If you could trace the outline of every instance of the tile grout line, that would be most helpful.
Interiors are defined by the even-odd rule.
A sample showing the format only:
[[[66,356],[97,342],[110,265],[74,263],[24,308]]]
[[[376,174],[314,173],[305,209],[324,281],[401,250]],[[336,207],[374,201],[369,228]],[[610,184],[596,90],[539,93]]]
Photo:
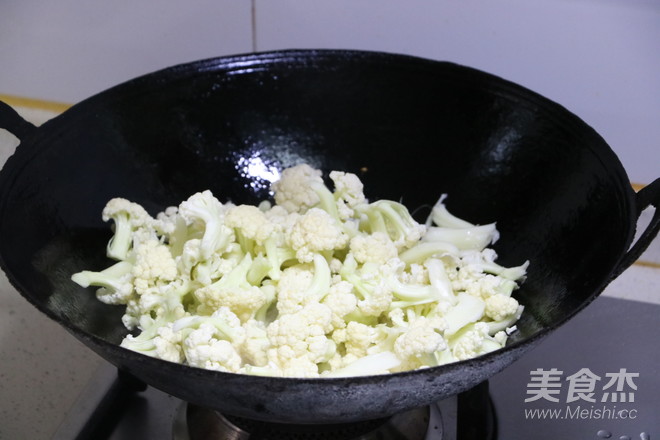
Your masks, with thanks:
[[[251,44],[252,52],[257,52],[257,42],[256,9],[256,0],[251,0],[251,37],[252,41]]]

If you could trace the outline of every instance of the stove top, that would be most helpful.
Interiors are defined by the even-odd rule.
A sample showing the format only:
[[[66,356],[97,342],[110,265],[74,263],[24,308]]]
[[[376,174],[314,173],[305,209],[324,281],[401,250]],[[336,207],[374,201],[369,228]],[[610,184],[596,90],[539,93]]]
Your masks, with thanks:
[[[660,305],[604,297],[596,300],[575,318],[549,336],[537,348],[485,383],[461,395],[397,416],[398,420],[373,421],[362,425],[335,427],[330,433],[317,429],[311,431],[296,427],[279,427],[277,433],[265,425],[220,415],[190,406],[173,397],[120,375],[108,364],[99,371],[53,439],[106,439],[110,440],[145,439],[195,440],[200,438],[221,439],[327,439],[371,438],[409,440],[473,440],[534,438],[539,440],[574,439],[586,440],[590,439],[643,440],[660,439],[660,358],[658,350]],[[198,426],[201,419],[219,417],[236,429],[209,436],[188,428],[186,420]],[[367,435],[373,431],[377,433],[375,437]]]

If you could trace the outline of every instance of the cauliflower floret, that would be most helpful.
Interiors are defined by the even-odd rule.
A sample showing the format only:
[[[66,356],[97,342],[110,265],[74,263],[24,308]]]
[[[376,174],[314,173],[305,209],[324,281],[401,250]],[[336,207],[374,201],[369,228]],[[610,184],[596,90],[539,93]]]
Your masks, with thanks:
[[[172,322],[158,328],[158,336],[154,337],[154,342],[156,353],[156,357],[167,361],[179,363],[183,362],[185,358],[181,344],[182,342],[182,335],[178,332],[174,332]]]
[[[308,357],[303,356],[301,357],[293,357],[289,358],[283,357],[276,357],[274,361],[269,362],[270,371],[268,372],[272,375],[283,377],[312,378],[319,377],[319,368],[317,364],[309,359]],[[269,354],[273,353],[272,349]]]
[[[153,226],[160,234],[165,235],[173,234],[177,228],[179,220],[183,220],[178,214],[178,206],[169,206],[162,211],[157,214],[155,219],[151,222]]]
[[[488,334],[489,327],[487,323],[477,322],[464,330],[460,335],[450,342],[451,352],[456,360],[461,360],[470,359],[502,347],[499,342]]]
[[[474,296],[485,299],[497,293],[497,288],[501,285],[501,280],[496,276],[488,274],[476,274],[478,275],[470,274],[468,271],[460,271],[464,273],[459,276],[459,280],[454,284],[459,287],[462,287],[464,291]],[[472,278],[468,277],[471,275]]]
[[[186,337],[183,343],[185,357],[188,365],[213,370],[232,372],[238,372],[241,367],[242,361],[240,356],[236,349],[231,342],[224,339],[219,339],[216,334],[217,330],[213,324],[207,323],[203,323]]]
[[[263,245],[264,241],[270,237],[275,228],[275,224],[269,221],[266,215],[258,207],[251,205],[238,205],[227,210],[225,217],[225,225],[231,228],[235,228],[239,230],[242,237],[253,240],[259,245]]]
[[[320,202],[320,198],[312,187],[313,184],[324,185],[321,171],[313,168],[307,164],[301,164],[283,170],[280,179],[272,184],[271,188],[274,192],[274,196],[276,204],[283,207],[289,212],[296,212],[303,213]]]
[[[334,191],[335,195],[344,199],[349,206],[353,207],[359,204],[365,203],[366,199],[363,192],[364,186],[358,176],[352,173],[348,173],[339,171],[332,171],[328,174],[334,184]]]
[[[358,176],[352,173],[348,173],[339,171],[331,171],[329,175],[334,184],[334,196],[337,200],[337,208],[340,219],[346,220],[354,216],[354,207],[367,202],[363,192],[364,186]]]
[[[173,332],[180,332],[186,335],[183,339],[183,351],[188,365],[214,370],[236,372],[242,367],[242,360],[237,349],[245,342],[246,331],[241,325],[239,318],[226,307],[222,307],[209,316],[202,316],[196,315],[184,317],[173,322],[172,326]]]
[[[332,258],[329,263],[329,266],[331,270],[331,273],[336,276],[336,275],[340,273],[343,263],[339,258]]]
[[[357,307],[357,298],[353,292],[353,286],[348,282],[340,280],[336,283],[331,285],[329,292],[326,297],[322,300],[322,304],[328,306],[332,312],[332,324],[334,328],[341,328],[346,326],[346,323],[344,319],[345,316],[355,311]]]
[[[311,264],[301,264],[289,267],[283,270],[277,285],[278,294],[277,309],[280,314],[288,314],[295,313],[301,310],[306,302],[306,293],[312,283],[313,275]]]
[[[190,290],[191,284],[189,279],[182,277],[165,284],[151,288],[146,292],[129,301],[122,320],[127,328],[132,329],[137,326],[143,329],[150,328],[156,323],[164,319],[171,321],[187,316],[188,314],[181,300]]]
[[[340,274],[342,278],[354,286],[354,290],[360,298],[358,302],[358,309],[363,315],[376,317],[388,310],[392,303],[393,299],[393,295],[392,290],[387,281],[387,277],[392,276],[399,267],[389,261],[385,265],[381,265],[374,263],[368,263],[359,268],[353,255],[349,251],[340,270]]]
[[[301,215],[296,212],[289,212],[283,207],[275,204],[272,208],[264,212],[264,214],[268,220],[272,223],[280,226],[284,230],[289,230],[293,225],[297,219]]]
[[[437,365],[434,353],[448,348],[442,333],[447,329],[447,322],[441,317],[429,312],[430,317],[423,315],[417,315],[411,311],[405,312],[400,307],[389,311],[388,316],[391,324],[388,328],[389,339],[382,349],[393,351],[402,363],[395,371],[402,371]]]
[[[358,310],[366,316],[378,316],[388,310],[392,304],[394,298],[391,289],[384,281],[381,281],[374,286],[369,295],[363,299],[358,301]]]
[[[254,316],[260,308],[270,301],[270,294],[263,289],[272,289],[266,285],[259,287],[250,283],[247,278],[254,261],[248,252],[241,260],[239,264],[228,273],[212,284],[198,288],[193,293],[198,302],[196,313],[203,315],[209,314],[220,307],[227,307],[239,316],[242,321],[246,321]]]
[[[240,348],[241,355],[245,363],[250,365],[262,367],[268,365],[268,357],[267,353],[271,345],[264,322],[251,319],[243,325],[246,333],[244,341]]]
[[[184,264],[188,268],[181,270],[186,274],[190,273],[192,279],[203,286],[207,286],[218,280],[228,274],[238,266],[243,258],[243,253],[240,247],[237,243],[233,243],[228,246],[223,254],[216,253],[206,260],[198,262],[194,259],[190,259]],[[186,243],[194,242],[199,243],[199,240],[193,239]],[[195,250],[191,249],[193,255]]]
[[[414,263],[410,265],[410,266],[408,271],[399,271],[399,277],[400,281],[409,284],[413,284],[422,285],[429,284],[429,275],[428,271],[425,266],[418,264]]]
[[[517,312],[519,304],[516,299],[500,294],[496,294],[489,297],[485,300],[485,315],[495,321],[501,321]]]
[[[289,244],[296,252],[297,259],[301,262],[311,262],[315,253],[326,251],[336,250],[345,248],[348,243],[348,237],[334,219],[324,210],[317,208],[311,208],[305,214],[298,218],[287,235],[287,240]]]
[[[344,346],[347,354],[350,354],[359,358],[368,355],[368,349],[380,342],[380,332],[374,327],[354,321],[350,321],[346,327]]]
[[[295,344],[295,340],[304,340],[306,336],[316,336],[325,335],[333,330],[332,323],[332,312],[330,308],[325,305],[318,303],[313,303],[306,306],[296,313],[290,314],[280,315],[278,319],[272,322],[267,328],[269,337],[275,345],[288,345]]]
[[[382,232],[375,232],[366,236],[365,234],[357,235],[350,240],[350,249],[356,260],[360,263],[370,262],[377,263],[384,263],[393,258],[398,257],[398,251],[395,245],[386,233]]]
[[[135,329],[139,324],[139,320],[141,313],[141,308],[139,302],[139,298],[132,298],[126,302],[126,308],[122,317],[122,323],[127,329],[131,331]]]
[[[150,228],[153,221],[153,219],[142,206],[123,198],[113,198],[107,203],[102,212],[102,220],[106,222],[110,220],[114,220],[114,234],[108,243],[106,251],[108,257],[117,260],[126,260],[133,241],[133,234],[137,229],[145,227]]]
[[[360,358],[352,354],[347,354],[343,355],[337,351],[334,356],[327,362],[328,368],[329,366],[329,371],[327,371],[322,375],[330,375],[334,372],[343,368],[355,362],[360,359]]]
[[[143,354],[172,362],[180,363],[184,361],[184,353],[181,345],[182,341],[182,337],[181,333],[175,330],[173,322],[169,322],[160,326],[151,328],[137,336],[127,335],[122,341],[121,346]]]
[[[158,213],[152,223],[153,231],[167,243],[173,256],[177,256],[181,254],[184,245],[189,238],[189,228],[184,218],[180,215],[178,206],[170,206],[163,211]]]
[[[424,365],[429,365],[429,361],[426,357],[439,350],[445,349],[447,345],[443,337],[435,326],[426,322],[423,318],[419,318],[400,336],[396,340],[394,344],[394,352],[404,363],[404,369],[418,368]]]
[[[252,286],[245,288],[233,286],[229,286],[225,288],[215,288],[212,284],[198,289],[194,291],[194,295],[201,304],[199,311],[203,312],[208,311],[212,312],[222,307],[228,307],[243,323],[248,320],[263,306],[267,303],[268,298],[261,288],[256,286]]]
[[[132,269],[135,290],[139,295],[150,293],[151,290],[160,285],[166,284],[176,279],[178,272],[176,262],[172,256],[168,247],[155,239],[151,239],[140,243],[134,250],[135,254],[135,263]]]
[[[267,327],[267,333],[272,345],[268,352],[269,361],[277,366],[281,370],[288,370],[295,367],[304,366],[305,377],[309,377],[309,373],[319,374],[316,366],[313,372],[310,365],[328,361],[335,354],[336,344],[325,335],[332,331],[332,312],[328,307],[319,303],[315,303],[306,306],[297,313],[281,315]]]
[[[527,272],[526,271],[530,261],[525,261],[522,265],[513,267],[505,267],[500,265],[495,262],[497,258],[497,253],[491,248],[487,248],[480,251],[463,251],[461,257],[462,263],[470,269],[475,272],[492,274],[513,282],[520,281],[524,281]]]
[[[244,255],[240,247],[237,243],[230,243],[224,250],[224,252],[217,252],[204,259],[201,258],[201,239],[193,238],[186,241],[183,247],[181,254],[175,258],[179,272],[185,274],[204,286],[209,284],[232,271],[240,262],[243,259]]]
[[[106,304],[126,304],[135,299],[132,270],[133,264],[127,261],[121,261],[99,272],[89,271],[82,271],[72,275],[71,279],[82,287],[97,286],[96,295],[97,299]]]
[[[224,225],[224,217],[227,207],[217,200],[209,190],[196,193],[183,202],[179,206],[179,213],[186,222],[187,225],[197,225],[203,228],[203,234],[200,245],[200,259],[204,260],[208,258],[215,252],[223,249],[234,240],[233,233],[231,229]]]

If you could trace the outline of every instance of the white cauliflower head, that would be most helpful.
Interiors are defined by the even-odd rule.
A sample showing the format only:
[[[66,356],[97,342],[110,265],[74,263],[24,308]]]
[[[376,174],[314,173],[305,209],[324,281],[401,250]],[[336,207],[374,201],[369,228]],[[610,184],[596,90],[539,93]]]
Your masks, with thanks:
[[[324,210],[317,208],[311,208],[304,214],[298,218],[287,235],[287,240],[289,244],[296,252],[296,256],[300,262],[312,262],[315,253],[326,251],[342,249],[346,247],[348,243],[348,237],[334,219]]]
[[[257,207],[252,205],[238,205],[228,209],[225,215],[225,223],[228,227],[238,229],[243,237],[253,240],[260,245],[274,233],[275,228],[275,224],[268,219],[264,212]]]
[[[168,247],[156,239],[151,239],[141,243],[134,249],[135,255],[135,261],[132,271],[134,279],[134,286],[138,294],[143,294],[148,293],[150,289],[160,285],[166,284],[176,279],[178,275],[177,265],[175,260],[172,256]]]
[[[358,176],[352,173],[348,173],[339,171],[331,171],[329,175],[334,184],[334,196],[337,201],[337,208],[339,216],[343,220],[347,220],[355,215],[354,209],[357,205],[368,203],[363,192],[364,186]]]
[[[299,264],[284,269],[277,284],[277,290],[278,296],[277,307],[279,314],[289,314],[298,312],[309,302],[309,298],[306,293],[312,283],[313,275],[311,264]]]
[[[192,366],[213,370],[232,372],[238,372],[241,367],[242,360],[238,352],[231,342],[217,337],[216,329],[211,323],[203,323],[199,328],[192,331],[185,339],[183,343],[183,349],[187,363]]]
[[[113,198],[107,203],[102,212],[102,220],[107,221],[114,220],[114,234],[108,243],[106,251],[108,257],[117,260],[125,260],[133,243],[133,233],[141,228],[150,230],[154,220],[141,205],[135,203],[123,198]]]
[[[500,294],[496,294],[489,297],[485,301],[485,315],[495,321],[501,321],[513,315],[518,311],[519,303],[515,298]]]
[[[356,260],[360,263],[370,262],[377,263],[385,263],[389,260],[398,256],[398,252],[397,248],[388,235],[383,232],[375,232],[369,235],[363,234],[354,236],[350,241],[350,249]]]
[[[311,363],[317,364],[328,360],[333,356],[336,349],[335,343],[327,336],[332,330],[332,311],[326,306],[319,303],[315,303],[306,306],[298,312],[291,314],[281,315],[266,328],[272,347],[269,351],[269,361],[275,363],[283,369],[289,368],[292,362],[304,364]]]
[[[313,168],[307,164],[302,164],[288,168],[282,171],[280,179],[275,182],[271,185],[276,203],[290,212],[296,212],[303,213],[320,202],[320,198],[312,187],[313,183],[323,185],[322,172]]]
[[[254,286],[244,288],[232,286],[225,288],[215,288],[212,284],[198,289],[194,291],[194,295],[201,304],[200,311],[205,311],[212,312],[222,307],[226,307],[230,310],[243,322],[245,322],[252,318],[257,311],[267,303],[268,297],[260,287]]]
[[[351,283],[341,280],[331,285],[328,295],[321,302],[331,309],[332,313],[333,327],[340,328],[347,326],[344,317],[357,309],[357,298],[353,292],[353,287]]]

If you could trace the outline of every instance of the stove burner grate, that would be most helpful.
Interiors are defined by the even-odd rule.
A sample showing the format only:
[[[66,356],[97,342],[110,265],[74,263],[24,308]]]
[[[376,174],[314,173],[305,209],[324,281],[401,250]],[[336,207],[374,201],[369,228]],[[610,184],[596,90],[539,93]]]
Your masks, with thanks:
[[[386,418],[348,423],[315,425],[270,423],[221,414],[213,410],[189,404],[182,404],[175,422],[173,440],[319,440],[424,440],[429,426],[429,407],[418,408]]]

